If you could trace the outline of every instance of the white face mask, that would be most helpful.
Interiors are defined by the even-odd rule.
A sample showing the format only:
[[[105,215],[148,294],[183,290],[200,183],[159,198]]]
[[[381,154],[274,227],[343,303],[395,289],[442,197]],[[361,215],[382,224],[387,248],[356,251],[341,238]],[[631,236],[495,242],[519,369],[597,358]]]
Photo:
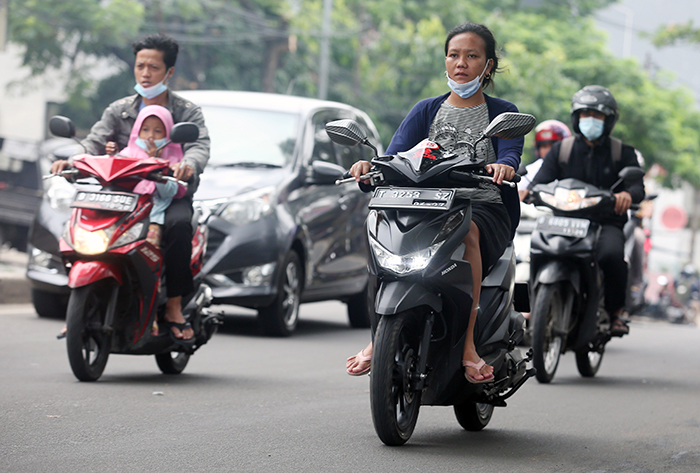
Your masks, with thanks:
[[[601,137],[604,131],[605,121],[594,117],[583,117],[579,119],[579,128],[581,132],[585,138],[592,142],[596,140]]]
[[[469,98],[477,92],[481,85],[481,80],[485,73],[489,65],[490,59],[489,59],[486,64],[485,68],[479,76],[468,82],[463,84],[459,84],[450,78],[446,70],[445,74],[448,80],[448,85],[451,89],[453,91],[463,99]]]
[[[146,88],[137,83],[134,88],[139,95],[148,99],[152,99],[165,92],[168,88],[166,81],[169,78],[166,72],[166,77],[160,82],[152,86]]]

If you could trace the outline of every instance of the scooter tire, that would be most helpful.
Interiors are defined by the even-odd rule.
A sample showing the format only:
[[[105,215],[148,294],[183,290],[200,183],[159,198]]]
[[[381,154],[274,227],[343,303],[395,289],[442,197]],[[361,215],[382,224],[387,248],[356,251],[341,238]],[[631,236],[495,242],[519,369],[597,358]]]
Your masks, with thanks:
[[[482,430],[487,426],[491,419],[494,409],[494,405],[472,402],[466,402],[453,406],[455,415],[460,425],[467,431],[478,431]]]
[[[69,300],[67,311],[67,328],[66,341],[68,356],[71,368],[75,376],[81,381],[96,381],[102,375],[108,359],[111,348],[111,332],[103,330],[107,309],[107,305],[109,289],[99,282],[72,290]]]
[[[156,363],[163,374],[176,375],[182,373],[188,363],[190,357],[190,353],[180,352],[169,352],[155,355]]]
[[[564,341],[562,336],[555,333],[555,329],[559,324],[563,309],[563,296],[561,286],[557,284],[542,284],[538,288],[534,298],[535,302],[530,317],[532,328],[533,367],[537,369],[536,378],[541,383],[549,383],[554,377],[559,361]]]
[[[576,351],[576,364],[579,372],[582,377],[594,377],[597,373],[601,365],[604,352],[597,352],[584,349]]]
[[[415,377],[418,364],[418,350],[423,329],[422,318],[410,311],[393,315],[385,316],[380,319],[374,339],[370,381],[370,399],[372,416],[375,430],[382,442],[389,446],[403,445],[411,437],[417,421],[422,395],[422,391],[412,389],[412,381]]]

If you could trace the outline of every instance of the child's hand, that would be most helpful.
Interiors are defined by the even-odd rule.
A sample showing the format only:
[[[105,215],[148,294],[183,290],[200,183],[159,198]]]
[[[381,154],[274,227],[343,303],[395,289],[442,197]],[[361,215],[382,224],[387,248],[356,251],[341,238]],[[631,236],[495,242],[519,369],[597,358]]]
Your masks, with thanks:
[[[158,157],[159,152],[158,147],[157,147],[153,138],[149,138],[145,140],[145,141],[148,147],[148,148],[147,152],[150,157]]]
[[[117,154],[117,147],[116,142],[110,141],[106,143],[105,148],[107,154],[112,156]]]

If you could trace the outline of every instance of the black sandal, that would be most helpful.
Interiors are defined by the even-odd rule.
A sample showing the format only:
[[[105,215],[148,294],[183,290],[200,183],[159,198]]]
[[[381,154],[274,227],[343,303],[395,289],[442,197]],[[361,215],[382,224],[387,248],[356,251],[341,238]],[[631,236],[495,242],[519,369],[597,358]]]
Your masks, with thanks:
[[[625,335],[629,334],[629,330],[628,321],[624,319],[620,318],[616,318],[611,324],[610,332],[612,336],[617,337],[621,337]]]
[[[182,334],[187,328],[191,329],[192,327],[189,322],[180,323],[165,321],[160,323],[165,327],[166,327],[169,333],[170,338],[177,344],[186,347],[190,347],[194,345],[196,337],[194,335],[188,339],[181,338],[177,338],[172,330],[172,327],[178,328]]]

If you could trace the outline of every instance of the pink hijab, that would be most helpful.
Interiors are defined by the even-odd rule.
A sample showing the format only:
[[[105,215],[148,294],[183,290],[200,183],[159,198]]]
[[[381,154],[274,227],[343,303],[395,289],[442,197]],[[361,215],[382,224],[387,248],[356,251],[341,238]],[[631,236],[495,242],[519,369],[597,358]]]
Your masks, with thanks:
[[[172,116],[168,109],[159,105],[150,105],[143,108],[139,113],[132,129],[127,147],[119,153],[125,156],[136,158],[145,159],[149,158],[148,153],[136,144],[136,140],[139,136],[143,121],[150,116],[156,116],[163,122],[166,132],[166,139],[170,139],[170,132],[174,124]],[[177,143],[170,143],[160,150],[159,158],[167,160],[172,164],[180,162],[183,157],[183,153],[181,145]],[[133,191],[142,194],[150,194],[154,192],[155,188],[155,182],[145,180],[136,185]]]

